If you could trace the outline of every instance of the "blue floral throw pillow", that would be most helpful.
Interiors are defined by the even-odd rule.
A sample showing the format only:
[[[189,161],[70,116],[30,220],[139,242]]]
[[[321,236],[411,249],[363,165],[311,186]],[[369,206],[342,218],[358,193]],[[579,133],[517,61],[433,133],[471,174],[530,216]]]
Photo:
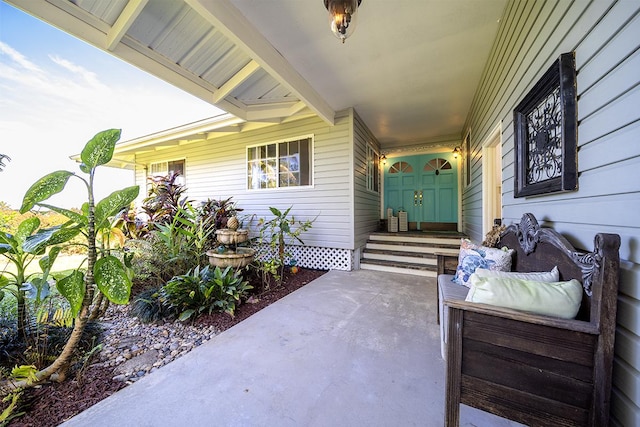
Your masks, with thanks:
[[[467,239],[462,239],[461,244],[458,264],[455,275],[453,279],[455,283],[469,287],[471,287],[470,278],[477,268],[482,268],[495,271],[510,271],[512,262],[513,250],[505,248],[501,249],[487,247],[476,244]]]

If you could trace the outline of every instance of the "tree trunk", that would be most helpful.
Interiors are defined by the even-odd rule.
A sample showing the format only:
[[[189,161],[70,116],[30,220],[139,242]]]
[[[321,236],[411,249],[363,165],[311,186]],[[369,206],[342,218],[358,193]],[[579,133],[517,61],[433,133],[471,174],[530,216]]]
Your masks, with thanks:
[[[96,302],[93,305],[91,312],[89,316],[89,320],[96,320],[101,317],[105,314],[110,304],[109,300],[100,292],[99,292],[96,298]]]
[[[53,363],[35,374],[36,381],[26,380],[15,381],[9,380],[0,383],[0,389],[4,392],[9,392],[17,389],[31,387],[52,378],[53,374],[57,374],[56,381],[63,381],[65,377],[73,356],[80,342],[86,325],[89,320],[90,310],[94,294],[94,278],[93,271],[97,256],[96,248],[95,211],[95,206],[92,188],[93,170],[90,179],[87,234],[88,244],[88,262],[87,271],[84,280],[86,290],[82,305],[74,323],[74,327],[70,337],[60,355],[55,359]]]
[[[83,334],[84,330],[88,320],[88,308],[84,304],[78,316],[75,320],[74,327],[70,337],[60,355],[56,358],[52,364],[41,370],[36,373],[36,381],[24,380],[16,381],[8,380],[0,383],[0,389],[4,394],[18,389],[22,389],[31,387],[41,383],[51,378],[53,374],[58,374],[56,381],[63,381],[66,376],[66,372]]]
[[[16,295],[17,305],[17,328],[18,336],[22,336],[25,340],[28,338],[27,323],[27,314],[25,301],[24,292],[19,290]]]

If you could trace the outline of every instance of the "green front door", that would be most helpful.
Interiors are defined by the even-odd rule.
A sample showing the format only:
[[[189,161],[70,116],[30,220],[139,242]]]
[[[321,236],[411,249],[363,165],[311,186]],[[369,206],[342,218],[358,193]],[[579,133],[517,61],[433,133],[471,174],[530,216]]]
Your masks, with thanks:
[[[392,208],[395,216],[399,210],[407,211],[408,222],[416,222],[419,229],[426,229],[429,222],[446,223],[457,223],[457,163],[450,154],[439,153],[424,155],[396,157],[388,159],[384,172],[385,192],[385,208]]]

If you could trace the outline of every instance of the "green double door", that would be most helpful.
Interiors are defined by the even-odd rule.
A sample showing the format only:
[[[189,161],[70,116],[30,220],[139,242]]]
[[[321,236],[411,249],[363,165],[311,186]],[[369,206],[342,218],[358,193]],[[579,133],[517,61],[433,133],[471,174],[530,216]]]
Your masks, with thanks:
[[[445,153],[423,155],[398,157],[388,159],[384,172],[385,194],[385,208],[392,208],[395,216],[399,210],[407,211],[408,222],[416,222],[419,229],[428,229],[428,222],[441,223],[457,223],[458,203],[457,161],[453,159],[453,155]]]

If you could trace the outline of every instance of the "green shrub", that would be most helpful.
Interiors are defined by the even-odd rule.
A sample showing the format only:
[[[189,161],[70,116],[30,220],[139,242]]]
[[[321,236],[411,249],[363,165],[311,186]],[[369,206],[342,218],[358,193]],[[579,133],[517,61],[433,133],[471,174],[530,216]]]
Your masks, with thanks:
[[[134,281],[137,285],[148,286],[160,286],[175,275],[183,272],[184,270],[177,270],[174,264],[168,263],[167,257],[164,251],[164,245],[159,239],[155,238],[155,234],[151,233],[144,239],[134,239],[126,241],[124,250],[133,255],[131,265],[134,275]]]
[[[156,287],[143,290],[131,304],[129,314],[138,318],[142,323],[150,323],[161,319],[167,316],[167,309],[163,303],[163,299],[160,288]]]
[[[285,266],[296,262],[292,258],[292,254],[288,252],[287,247],[296,243],[305,244],[299,236],[311,228],[315,219],[302,221],[296,220],[293,215],[289,216],[292,206],[284,211],[281,211],[273,206],[269,208],[273,215],[273,219],[267,220],[261,217],[258,222],[259,230],[260,234],[257,240],[260,245],[266,246],[266,251],[263,251],[262,259],[254,264],[260,273],[262,280],[262,286],[264,290],[269,289],[272,277],[279,287],[282,283],[282,279]]]
[[[168,224],[156,224],[155,229],[150,232],[142,239],[128,241],[126,245],[127,250],[135,255],[132,261],[136,282],[154,285],[164,284],[174,276],[182,275],[207,261],[204,253],[210,248],[210,242],[215,230],[210,222],[201,221],[200,212],[190,204],[177,208],[177,213]]]
[[[169,310],[178,315],[179,320],[186,320],[190,318],[195,318],[204,313],[225,312],[233,316],[236,308],[240,303],[242,298],[252,287],[243,278],[240,270],[233,270],[230,266],[223,270],[217,267],[212,271],[207,266],[201,269],[197,267],[185,274],[172,278],[162,289],[162,296]]]

